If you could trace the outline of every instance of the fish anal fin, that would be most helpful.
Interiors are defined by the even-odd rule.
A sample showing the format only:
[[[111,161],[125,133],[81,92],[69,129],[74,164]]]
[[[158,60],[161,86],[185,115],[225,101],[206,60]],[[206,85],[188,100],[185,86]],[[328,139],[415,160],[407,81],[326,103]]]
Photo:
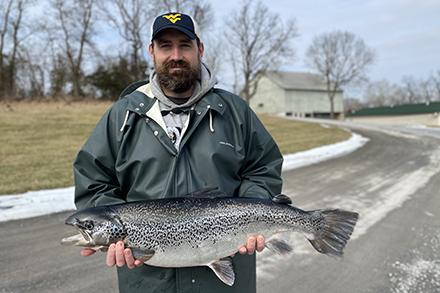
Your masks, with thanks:
[[[131,248],[133,256],[136,259],[142,260],[144,262],[148,261],[154,255],[155,251],[153,250],[144,249],[136,248]]]
[[[273,239],[269,239],[265,244],[266,247],[271,250],[278,254],[282,255],[286,255],[292,252],[293,250],[292,246],[284,241],[284,240],[276,238],[271,238]]]
[[[272,200],[274,203],[283,204],[292,204],[291,198],[284,194],[278,194],[273,197]]]
[[[224,283],[229,286],[233,285],[235,281],[235,274],[231,257],[227,257],[213,262],[209,264],[208,265],[220,280]]]

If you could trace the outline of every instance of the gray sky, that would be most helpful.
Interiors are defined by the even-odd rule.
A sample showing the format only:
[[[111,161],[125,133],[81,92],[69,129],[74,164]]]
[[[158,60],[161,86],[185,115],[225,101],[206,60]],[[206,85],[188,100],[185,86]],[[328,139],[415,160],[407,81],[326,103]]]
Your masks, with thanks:
[[[263,0],[262,2],[273,12],[278,13],[283,19],[296,18],[299,36],[294,43],[297,53],[297,57],[295,61],[288,65],[286,69],[298,71],[308,70],[305,66],[303,60],[305,53],[313,37],[318,34],[335,30],[347,30],[364,39],[367,44],[374,49],[377,55],[376,63],[370,68],[369,75],[371,80],[386,79],[393,82],[399,83],[403,75],[410,75],[416,78],[425,78],[440,68],[440,0],[318,0]],[[237,0],[219,0],[211,2],[216,13],[216,22],[218,26],[221,21],[229,12],[238,7]]]

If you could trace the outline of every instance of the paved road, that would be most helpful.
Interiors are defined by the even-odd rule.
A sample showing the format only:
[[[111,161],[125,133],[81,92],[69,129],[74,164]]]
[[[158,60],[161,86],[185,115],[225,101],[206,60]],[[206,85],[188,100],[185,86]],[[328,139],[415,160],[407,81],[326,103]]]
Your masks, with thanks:
[[[325,207],[338,207],[357,210],[361,215],[358,225],[341,261],[315,253],[301,235],[288,236],[294,245],[295,253],[288,257],[281,258],[267,251],[258,256],[258,292],[335,292],[339,293],[350,292],[440,292],[440,191],[440,158],[439,139],[433,136],[418,135],[417,131],[401,135],[397,129],[384,132],[369,128],[345,125],[370,138],[370,142],[361,149],[347,156],[284,173],[285,186],[284,192],[292,197],[294,204],[305,209],[315,209]],[[60,246],[59,239],[70,235],[63,225],[65,213],[30,219],[0,223],[1,238],[0,243],[0,292],[116,292],[115,271],[103,266],[103,254],[88,258],[81,258],[78,254],[79,250]]]

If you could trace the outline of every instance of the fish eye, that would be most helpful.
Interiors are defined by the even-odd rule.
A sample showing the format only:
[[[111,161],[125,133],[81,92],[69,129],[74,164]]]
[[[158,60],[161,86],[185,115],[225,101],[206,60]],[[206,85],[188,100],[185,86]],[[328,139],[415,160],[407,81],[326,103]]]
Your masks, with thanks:
[[[85,221],[87,222],[84,222],[84,226],[87,230],[91,230],[95,227],[94,226],[93,222],[89,221]]]

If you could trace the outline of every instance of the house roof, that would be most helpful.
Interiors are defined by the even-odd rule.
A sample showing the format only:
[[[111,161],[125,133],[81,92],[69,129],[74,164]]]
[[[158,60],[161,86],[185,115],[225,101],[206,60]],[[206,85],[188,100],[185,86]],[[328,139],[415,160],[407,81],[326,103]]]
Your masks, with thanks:
[[[269,79],[273,81],[282,88],[286,90],[297,90],[320,91],[327,91],[326,84],[324,80],[320,75],[316,74],[301,72],[274,71],[273,71],[270,71],[265,74]],[[337,92],[342,92],[341,90]]]
[[[371,108],[367,108],[361,109],[357,111],[352,111],[351,113],[347,113],[347,116],[373,116],[396,115],[406,115],[415,114],[436,113],[440,113],[440,102],[428,102],[430,103],[408,104],[393,106],[388,106]]]

